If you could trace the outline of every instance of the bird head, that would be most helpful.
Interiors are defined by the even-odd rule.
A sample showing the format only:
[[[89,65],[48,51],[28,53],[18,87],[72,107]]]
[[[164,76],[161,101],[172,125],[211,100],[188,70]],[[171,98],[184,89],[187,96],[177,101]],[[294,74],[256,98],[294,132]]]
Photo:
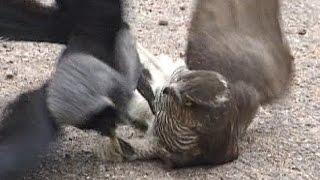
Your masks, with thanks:
[[[229,100],[229,93],[228,84],[225,78],[220,74],[216,72],[212,71],[199,70],[195,71],[185,70],[181,70],[174,73],[168,85],[163,88],[162,93],[164,95],[170,96],[177,102],[181,105],[186,106],[200,105],[207,107],[212,108],[220,106],[225,102]]]
[[[184,129],[183,132],[175,132],[183,135],[177,135],[175,141],[180,142],[185,145],[183,150],[176,151],[177,147],[173,148],[169,145],[166,145],[172,153],[169,159],[170,166],[174,167],[194,165],[205,164],[216,164],[233,159],[237,154],[237,146],[234,135],[235,125],[233,121],[236,114],[236,109],[234,109],[233,100],[227,80],[220,74],[214,71],[196,70],[179,70],[172,75],[170,82],[161,90],[161,103],[160,112],[157,118],[163,118],[170,119],[172,124],[179,124],[180,129]],[[188,144],[184,144],[185,138],[196,139]],[[173,130],[179,131],[179,128],[173,128]]]

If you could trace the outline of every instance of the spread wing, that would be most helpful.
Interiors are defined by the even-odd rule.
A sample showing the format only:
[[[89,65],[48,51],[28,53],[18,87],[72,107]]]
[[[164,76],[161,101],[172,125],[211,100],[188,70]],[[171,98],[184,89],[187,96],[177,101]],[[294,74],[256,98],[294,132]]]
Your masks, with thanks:
[[[289,49],[282,35],[279,18],[279,0],[198,0],[193,16],[189,33],[186,63],[189,69],[194,70],[212,70],[220,73],[230,81],[243,81],[250,84],[254,84],[256,89],[264,93],[266,97],[278,96],[287,83],[291,73],[291,63],[292,57]],[[270,90],[265,88],[270,86]]]
[[[272,39],[275,45],[282,44],[282,36],[279,21],[279,4],[278,0],[198,0],[196,9],[194,13],[191,25],[190,34],[206,33],[213,38],[216,38],[234,33],[239,34],[244,34],[252,37],[261,38]]]

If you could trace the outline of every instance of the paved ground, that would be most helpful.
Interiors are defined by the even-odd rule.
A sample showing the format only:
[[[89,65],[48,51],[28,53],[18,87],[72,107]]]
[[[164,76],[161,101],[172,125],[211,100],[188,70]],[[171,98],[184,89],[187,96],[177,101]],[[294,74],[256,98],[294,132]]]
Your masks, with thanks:
[[[99,138],[96,134],[82,132],[74,128],[67,127],[59,141],[53,146],[50,154],[44,157],[41,166],[25,179],[107,179],[111,178],[138,179],[244,179],[319,179],[320,175],[320,58],[320,0],[284,0],[282,8],[285,33],[289,41],[295,58],[296,74],[291,92],[288,96],[276,104],[262,108],[249,130],[248,134],[241,142],[241,155],[237,161],[218,167],[201,167],[169,171],[164,169],[160,162],[144,162],[108,164],[102,162],[93,156],[92,151],[93,145],[98,142]],[[129,19],[132,24],[138,40],[155,55],[168,54],[174,58],[183,57],[186,44],[186,33],[190,18],[191,0],[135,0],[129,7],[130,14]],[[53,69],[54,61],[60,52],[61,46],[46,44],[0,42],[0,107],[8,101],[22,91],[37,87],[49,76]],[[160,20],[169,21],[167,26],[158,25]],[[126,132],[125,137],[131,134]]]

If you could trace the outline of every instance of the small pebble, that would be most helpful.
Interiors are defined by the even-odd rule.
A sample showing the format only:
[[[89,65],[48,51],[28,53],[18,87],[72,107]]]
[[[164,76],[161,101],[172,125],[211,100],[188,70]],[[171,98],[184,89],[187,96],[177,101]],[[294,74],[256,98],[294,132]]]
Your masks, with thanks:
[[[108,171],[107,167],[104,165],[100,165],[99,168],[100,172],[104,172]]]
[[[5,76],[7,80],[13,79],[14,77],[14,73],[12,72],[7,72]]]
[[[65,156],[65,159],[71,159],[71,155],[69,154],[65,154],[64,158]]]
[[[86,150],[82,150],[82,152],[86,155],[90,155],[91,153],[91,152]]]
[[[299,30],[298,33],[300,35],[305,35],[307,31],[305,30],[307,29],[301,29],[303,30]]]
[[[167,26],[169,22],[165,20],[160,20],[158,24],[161,26]]]
[[[300,171],[300,169],[299,168],[294,166],[294,167],[291,168],[291,169],[296,171]]]

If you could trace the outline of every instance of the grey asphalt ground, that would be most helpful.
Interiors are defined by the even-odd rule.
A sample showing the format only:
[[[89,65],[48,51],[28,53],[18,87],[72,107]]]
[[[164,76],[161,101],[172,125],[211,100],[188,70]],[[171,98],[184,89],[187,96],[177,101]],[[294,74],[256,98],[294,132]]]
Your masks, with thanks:
[[[250,127],[247,134],[240,142],[241,146],[239,159],[231,163],[216,167],[200,167],[177,170],[165,170],[160,162],[105,163],[96,158],[92,152],[93,146],[99,142],[99,136],[91,132],[83,132],[75,128],[66,127],[58,141],[52,145],[50,153],[43,158],[41,166],[27,175],[25,179],[37,179],[41,180],[48,179],[99,179],[320,179],[320,27],[320,0],[284,0],[282,9],[284,30],[295,58],[295,75],[290,93],[284,98],[272,105],[261,108],[253,123]],[[134,0],[128,7],[128,19],[139,42],[157,56],[161,54],[167,54],[175,59],[183,58],[186,45],[187,30],[190,20],[192,1],[188,0]],[[43,43],[39,44],[6,42],[1,41],[0,46],[0,107],[20,93],[37,87],[49,77],[53,70],[55,61],[63,46]],[[123,135],[128,137],[135,134],[129,127],[120,128]],[[168,21],[166,26],[159,25],[159,21]]]

